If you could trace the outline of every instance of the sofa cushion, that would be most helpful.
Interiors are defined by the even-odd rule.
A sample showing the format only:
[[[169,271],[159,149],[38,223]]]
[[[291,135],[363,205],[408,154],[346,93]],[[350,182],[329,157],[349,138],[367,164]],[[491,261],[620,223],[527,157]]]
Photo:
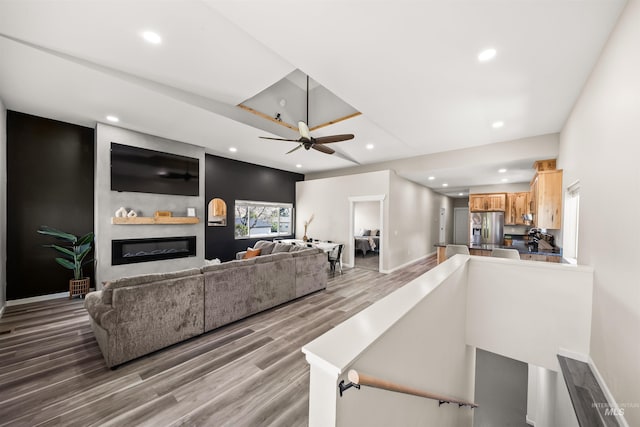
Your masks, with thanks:
[[[302,257],[312,255],[325,252],[321,249],[317,248],[313,248],[301,247],[303,249],[290,254],[293,257]]]
[[[302,251],[309,249],[309,248],[305,246],[295,245],[291,245],[291,247],[289,251],[290,253]]]
[[[256,257],[248,259],[234,260],[215,265],[210,265],[202,267],[202,272],[204,273],[223,270],[253,265],[259,257]]]
[[[247,250],[244,255],[243,258],[244,259],[248,259],[256,257],[260,255],[261,255],[261,249],[255,249],[247,248]]]
[[[269,241],[259,240],[261,241],[256,242],[254,245],[253,249],[261,249],[261,255],[266,255],[271,254],[276,243]]]
[[[196,268],[181,270],[172,272],[147,274],[128,277],[123,278],[108,282],[105,284],[105,288],[110,289],[114,289],[122,287],[138,285],[163,280],[185,277],[200,274],[200,269]]]
[[[270,262],[278,261],[284,259],[290,258],[293,256],[289,253],[285,253],[281,252],[279,253],[273,253],[269,255],[263,256],[258,257],[256,260],[256,264],[262,264]]]
[[[292,245],[280,243],[276,243],[271,253],[276,254],[274,253],[278,253],[289,252],[292,247]]]

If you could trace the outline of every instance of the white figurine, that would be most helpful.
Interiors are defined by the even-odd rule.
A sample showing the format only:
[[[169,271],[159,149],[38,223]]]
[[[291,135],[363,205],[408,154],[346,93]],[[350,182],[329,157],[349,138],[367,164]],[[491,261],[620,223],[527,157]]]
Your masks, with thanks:
[[[127,211],[125,207],[120,207],[115,213],[115,217],[127,217]]]
[[[130,218],[134,218],[138,216],[137,215],[136,211],[132,209],[131,212],[130,210],[126,216]]]

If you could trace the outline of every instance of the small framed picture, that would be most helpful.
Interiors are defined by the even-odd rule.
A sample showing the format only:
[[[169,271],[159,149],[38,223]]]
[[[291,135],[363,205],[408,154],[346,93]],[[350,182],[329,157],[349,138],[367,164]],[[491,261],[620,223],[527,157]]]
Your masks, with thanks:
[[[190,217],[195,217],[196,215],[196,208],[189,207],[188,209],[187,207],[187,216]]]

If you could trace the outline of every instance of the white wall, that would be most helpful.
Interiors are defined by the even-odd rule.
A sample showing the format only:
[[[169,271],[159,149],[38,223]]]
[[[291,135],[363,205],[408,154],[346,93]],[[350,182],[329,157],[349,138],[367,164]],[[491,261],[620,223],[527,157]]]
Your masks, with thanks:
[[[296,237],[301,238],[304,231],[303,223],[313,214],[315,218],[308,228],[307,235],[314,238],[344,243],[343,260],[346,265],[353,265],[353,255],[354,249],[353,236],[349,232],[350,220],[350,197],[381,195],[387,196],[383,202],[385,218],[381,228],[386,229],[388,217],[389,170],[371,173],[307,181],[296,182]],[[387,247],[387,237],[383,231],[381,238],[381,245],[383,249]]]
[[[476,257],[470,262],[469,277],[474,279],[468,293],[467,330],[467,343],[489,351],[555,371],[560,370],[556,356],[561,348],[579,354],[587,354],[589,350],[593,271],[587,267],[531,261],[521,261],[484,257]]]
[[[356,202],[354,206],[354,228],[356,235],[361,229],[370,230],[380,230],[380,215],[379,202],[375,201],[369,201],[367,202]]]
[[[171,271],[202,266],[204,262],[204,229],[206,218],[204,194],[204,148],[132,131],[104,124],[98,123],[96,130],[95,206],[96,260],[96,281],[99,290],[103,281],[111,280],[131,275]],[[197,158],[200,160],[200,185],[199,196],[185,196],[111,191],[110,168],[110,146],[111,142],[134,146]],[[117,239],[189,236],[196,235],[196,257],[111,266],[111,240]],[[136,210],[139,216],[152,216],[156,210],[168,210],[173,212],[174,216],[186,216],[187,207],[195,207],[201,222],[195,225],[112,225],[110,220],[116,210],[121,206]]]
[[[562,374],[557,372],[552,371],[531,364],[527,366],[529,370],[528,377],[527,414],[527,421],[532,423],[537,427],[580,427]]]
[[[389,245],[385,253],[391,269],[408,264],[435,252],[435,244],[439,242],[439,232],[440,208],[446,208],[446,240],[450,243],[453,239],[453,204],[452,199],[398,176],[392,172],[390,176],[390,182],[389,227],[387,228],[389,237]]]
[[[7,148],[6,127],[6,109],[1,99],[0,102],[0,317],[6,302],[6,196],[6,152]]]
[[[561,134],[558,167],[563,169],[565,187],[577,180],[581,183],[580,196],[579,263],[593,266],[595,273],[591,345],[590,355],[618,404],[640,403],[640,341],[638,333],[640,329],[640,265],[638,259],[640,236],[637,215],[640,210],[640,119],[640,24],[640,0],[629,0]],[[624,413],[629,425],[640,425],[640,407],[626,407]]]
[[[296,237],[301,238],[304,228],[302,223],[314,214],[314,220],[309,227],[307,233],[310,237],[346,243],[342,258],[346,265],[353,265],[353,236],[349,233],[350,197],[385,195],[383,203],[384,219],[381,225],[382,271],[389,272],[411,262],[418,260],[435,252],[434,244],[438,241],[439,212],[441,207],[447,208],[448,224],[447,237],[452,239],[452,224],[453,212],[451,199],[436,193],[429,189],[397,176],[393,171],[382,171],[302,181],[296,184],[296,229],[298,233]]]

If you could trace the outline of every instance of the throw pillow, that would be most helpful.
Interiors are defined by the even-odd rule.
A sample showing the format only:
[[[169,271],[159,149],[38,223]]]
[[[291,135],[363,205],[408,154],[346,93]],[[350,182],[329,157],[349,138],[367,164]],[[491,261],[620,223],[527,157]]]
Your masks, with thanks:
[[[256,257],[260,255],[261,253],[261,249],[254,249],[248,248],[244,256],[243,255],[243,259],[248,259]]]
[[[292,245],[280,243],[276,243],[273,249],[272,254],[278,253],[289,252],[292,247]]]
[[[371,232],[371,230],[364,230],[364,231],[362,235],[363,236],[370,236]]]
[[[379,234],[379,230],[375,229],[377,230],[371,230],[370,235],[373,236],[378,236]]]

